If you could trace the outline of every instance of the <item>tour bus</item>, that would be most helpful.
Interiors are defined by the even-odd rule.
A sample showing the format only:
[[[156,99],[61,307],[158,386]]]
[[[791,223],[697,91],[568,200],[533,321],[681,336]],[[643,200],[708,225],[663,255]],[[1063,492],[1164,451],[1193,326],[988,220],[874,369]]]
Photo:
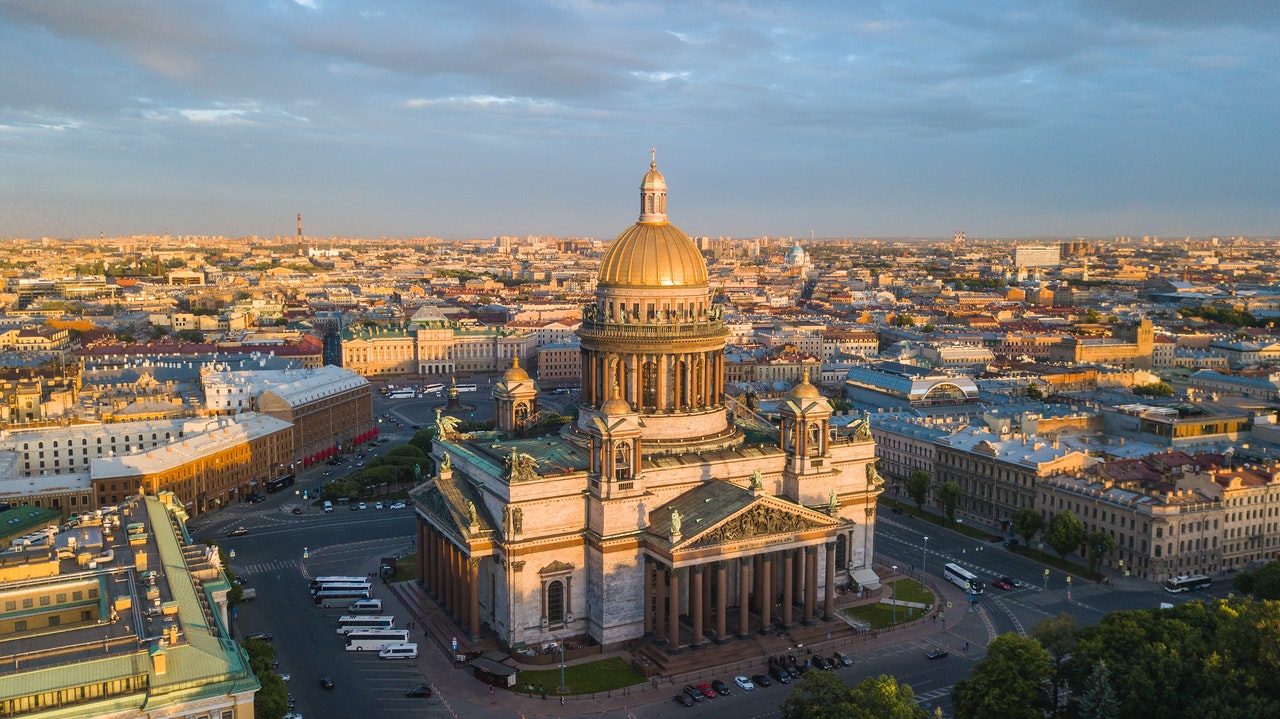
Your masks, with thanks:
[[[478,391],[477,384],[460,384],[456,386],[458,392],[474,392]]]
[[[944,566],[944,575],[946,579],[969,592],[975,594],[983,594],[983,585],[980,579],[975,575],[957,564],[949,563]]]
[[[322,582],[311,588],[311,594],[319,594],[325,590],[362,590],[369,591],[369,587],[374,586],[369,580],[359,580],[354,582]]]
[[[1171,578],[1167,580],[1165,590],[1170,593],[1178,593],[1195,590],[1208,589],[1211,585],[1211,577],[1204,575],[1184,575]]]
[[[433,383],[425,385],[422,389],[422,393],[431,393],[440,392],[444,390],[444,385],[440,383]]]
[[[343,589],[324,589],[314,594],[313,599],[316,604],[326,608],[333,606],[344,606],[355,600],[370,598],[370,589],[348,588]]]
[[[391,392],[387,395],[387,399],[396,399],[415,398],[415,392],[411,389],[402,389]]]
[[[408,642],[409,636],[408,630],[402,629],[362,629],[350,632],[346,636],[346,651],[364,651],[368,650],[379,651],[392,644]]]
[[[337,633],[345,635],[358,630],[381,629],[394,629],[394,616],[388,615],[346,615],[339,618],[337,626]]]
[[[321,584],[368,582],[368,576],[321,576],[312,579],[310,585],[313,590],[317,589]]]

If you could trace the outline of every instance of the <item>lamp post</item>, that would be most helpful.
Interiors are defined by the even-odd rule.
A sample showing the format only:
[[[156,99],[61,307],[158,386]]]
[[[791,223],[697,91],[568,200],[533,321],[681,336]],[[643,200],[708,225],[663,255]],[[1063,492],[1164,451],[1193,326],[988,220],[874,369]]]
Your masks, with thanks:
[[[929,538],[927,536],[923,536],[923,542],[924,542],[922,554],[922,559],[921,582],[922,588],[925,583],[926,576],[927,556],[927,543]]]
[[[894,574],[891,584],[892,586],[892,597],[891,601],[892,613],[892,624],[896,626],[896,583],[898,566],[894,565],[892,567]]]
[[[565,682],[565,671],[564,648],[564,641],[562,638],[559,643],[560,654],[561,683],[559,692],[562,696],[567,693]]]

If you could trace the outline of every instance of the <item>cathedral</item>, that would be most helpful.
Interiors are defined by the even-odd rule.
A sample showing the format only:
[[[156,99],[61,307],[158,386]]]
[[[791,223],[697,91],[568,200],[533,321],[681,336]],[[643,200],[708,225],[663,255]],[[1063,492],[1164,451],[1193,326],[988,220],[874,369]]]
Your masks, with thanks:
[[[689,237],[668,221],[666,181],[653,162],[642,183],[639,220],[611,243],[600,265],[595,301],[584,307],[581,329],[582,390],[576,419],[555,434],[537,435],[538,387],[516,361],[493,387],[497,426],[494,431],[461,433],[456,419],[438,415],[434,448],[437,474],[413,490],[422,585],[471,637],[493,636],[510,649],[562,640],[591,641],[608,648],[646,636],[672,652],[746,637],[769,628],[831,619],[838,586],[878,587],[872,563],[876,500],[882,484],[874,469],[875,449],[866,418],[838,430],[831,425],[832,408],[806,376],[782,401],[779,438],[752,442],[734,425],[724,391],[726,328],[712,299],[705,260]]]

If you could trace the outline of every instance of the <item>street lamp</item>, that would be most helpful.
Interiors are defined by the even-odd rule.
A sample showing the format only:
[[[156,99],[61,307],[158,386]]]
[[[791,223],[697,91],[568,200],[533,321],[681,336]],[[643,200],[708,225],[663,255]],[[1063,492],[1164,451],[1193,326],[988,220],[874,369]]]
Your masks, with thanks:
[[[896,626],[896,583],[898,566],[894,565],[892,567],[894,574],[891,584],[892,586],[892,597],[891,601],[892,613],[892,624]]]
[[[564,648],[564,641],[562,638],[559,643],[560,654],[561,683],[559,692],[562,696],[567,693],[565,682],[565,671]]]
[[[927,536],[923,536],[923,542],[924,542],[922,554],[922,563],[921,580],[922,588],[925,583],[927,559],[927,543],[929,538]]]

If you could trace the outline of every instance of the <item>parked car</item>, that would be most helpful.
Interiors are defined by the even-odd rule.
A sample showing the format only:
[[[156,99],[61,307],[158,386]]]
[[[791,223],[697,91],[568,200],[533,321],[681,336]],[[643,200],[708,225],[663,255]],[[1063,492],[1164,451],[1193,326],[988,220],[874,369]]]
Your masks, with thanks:
[[[715,692],[721,696],[728,696],[730,693],[730,688],[721,680],[717,679],[710,683]]]
[[[257,632],[246,635],[245,640],[254,639],[269,642],[273,642],[273,636],[271,633],[261,632]]]
[[[1012,588],[1017,588],[1023,586],[1020,583],[1008,576],[1003,576],[1005,577],[1001,577],[1001,581],[1008,583]]]
[[[717,695],[716,691],[707,683],[701,683],[696,686],[705,698],[715,698]]]
[[[770,671],[771,676],[782,685],[791,684],[791,678],[789,670],[783,667],[775,666]]]
[[[948,656],[948,650],[939,647],[932,650],[926,654],[926,659],[933,660],[944,658]]]
[[[304,512],[303,511],[302,507],[295,506],[292,510],[292,514],[296,515],[300,515]]]
[[[374,505],[374,509],[377,510],[382,510],[383,508],[383,504],[381,501],[377,501]]]
[[[292,677],[290,673],[280,673],[279,676],[283,682],[290,682]]]
[[[319,680],[320,686],[325,689],[334,689],[334,683],[331,677],[327,676],[322,676]]]
[[[753,682],[745,676],[740,675],[734,677],[734,681],[743,691],[751,691],[755,689]]]
[[[837,651],[833,655],[833,659],[838,660],[843,667],[852,666],[853,662],[852,658],[842,652]]]
[[[365,502],[359,502],[357,506],[359,510],[366,510],[367,506]]]
[[[997,535],[990,535],[988,541],[992,543],[1001,543],[1005,541],[1004,537]]]
[[[405,696],[409,698],[428,698],[432,696],[432,690],[427,685],[421,685],[406,691]]]
[[[694,700],[684,693],[681,693],[674,696],[674,701],[682,707],[690,707],[694,705]]]
[[[770,687],[772,683],[768,677],[762,674],[756,674],[751,677],[752,683],[759,687]]]
[[[243,526],[239,526],[234,529],[227,532],[227,537],[238,537],[247,535],[249,532],[249,530]]]
[[[397,501],[392,503],[389,508],[394,510],[399,509],[406,509],[406,504],[401,501]]]
[[[701,702],[703,699],[703,693],[692,685],[688,685],[683,690],[684,694],[695,702]]]

